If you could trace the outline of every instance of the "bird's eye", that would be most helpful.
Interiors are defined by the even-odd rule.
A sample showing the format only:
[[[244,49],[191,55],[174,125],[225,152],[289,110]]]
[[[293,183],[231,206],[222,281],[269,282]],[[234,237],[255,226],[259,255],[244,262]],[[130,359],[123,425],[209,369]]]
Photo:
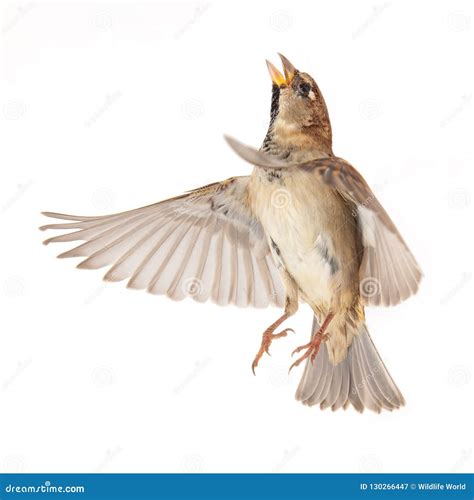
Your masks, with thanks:
[[[303,81],[298,84],[297,89],[298,94],[304,97],[307,97],[311,89],[311,87],[309,83]]]

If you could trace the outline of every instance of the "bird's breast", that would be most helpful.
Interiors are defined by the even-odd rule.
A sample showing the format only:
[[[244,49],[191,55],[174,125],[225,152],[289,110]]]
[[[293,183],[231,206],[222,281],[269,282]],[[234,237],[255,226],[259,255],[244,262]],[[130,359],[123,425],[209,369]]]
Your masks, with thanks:
[[[337,194],[312,174],[304,171],[294,171],[256,169],[253,174],[249,186],[252,209],[261,222],[267,237],[274,259],[289,272],[296,281],[307,301],[315,303],[329,303],[334,295],[336,289],[340,287],[343,275],[341,259],[351,260],[351,256],[345,255],[347,249],[355,245],[344,245],[344,238],[349,239],[354,237],[344,229],[347,210]]]

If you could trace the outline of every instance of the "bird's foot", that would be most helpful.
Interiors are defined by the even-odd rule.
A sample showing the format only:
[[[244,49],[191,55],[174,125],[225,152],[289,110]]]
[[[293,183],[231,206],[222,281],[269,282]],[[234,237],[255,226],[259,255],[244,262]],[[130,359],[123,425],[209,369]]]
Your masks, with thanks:
[[[282,331],[276,334],[275,334],[268,330],[263,334],[261,346],[252,364],[252,370],[255,376],[255,370],[257,366],[259,361],[265,352],[270,356],[269,348],[273,340],[279,338],[287,336],[288,332],[294,333],[294,330],[290,328],[287,328]]]
[[[319,351],[321,343],[329,338],[329,334],[323,334],[318,332],[314,336],[310,342],[304,345],[298,347],[292,352],[292,356],[297,353],[301,352],[302,350],[306,349],[306,352],[291,365],[289,369],[289,372],[295,367],[299,366],[301,362],[310,357],[311,362],[315,362],[314,361]]]
[[[298,347],[292,352],[292,356],[306,349],[306,352],[291,365],[289,369],[289,372],[295,367],[299,366],[304,359],[310,358],[311,362],[313,363],[318,353],[320,348],[321,342],[325,341],[329,338],[329,334],[325,334],[326,329],[333,318],[334,314],[330,313],[326,318],[318,331],[314,335],[309,343]]]
[[[261,346],[252,364],[252,370],[255,376],[255,370],[257,366],[259,361],[265,352],[270,356],[269,348],[273,340],[279,338],[286,337],[289,331],[294,333],[294,330],[290,328],[287,328],[276,334],[274,332],[279,325],[286,319],[287,319],[288,315],[286,313],[281,317],[266,330],[263,335],[262,338]]]

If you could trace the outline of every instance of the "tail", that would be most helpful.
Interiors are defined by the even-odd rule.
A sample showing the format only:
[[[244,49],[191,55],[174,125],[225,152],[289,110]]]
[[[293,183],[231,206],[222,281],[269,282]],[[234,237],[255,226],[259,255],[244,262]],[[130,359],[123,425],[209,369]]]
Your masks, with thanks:
[[[313,364],[308,358],[303,375],[296,393],[296,399],[309,406],[319,404],[321,409],[330,407],[334,411],[340,408],[346,409],[351,403],[357,411],[362,412],[365,407],[380,414],[382,409],[391,410],[399,408],[405,404],[404,398],[386,368],[376,349],[364,324],[358,334],[354,336],[352,342],[347,351],[347,357],[337,365],[333,365],[329,360],[327,345],[323,342],[319,352]],[[315,316],[312,328],[312,336],[320,328]]]

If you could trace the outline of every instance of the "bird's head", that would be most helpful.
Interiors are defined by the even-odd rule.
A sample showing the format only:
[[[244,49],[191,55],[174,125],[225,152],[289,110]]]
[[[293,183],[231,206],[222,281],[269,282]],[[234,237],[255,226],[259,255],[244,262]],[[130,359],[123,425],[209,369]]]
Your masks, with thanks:
[[[271,62],[267,61],[267,65],[272,81],[272,100],[270,125],[263,148],[273,153],[278,153],[278,149],[294,151],[318,150],[324,153],[332,154],[332,137],[331,126],[326,105],[322,95],[314,79],[308,74],[297,70],[287,58],[279,54],[283,64],[283,75]]]

